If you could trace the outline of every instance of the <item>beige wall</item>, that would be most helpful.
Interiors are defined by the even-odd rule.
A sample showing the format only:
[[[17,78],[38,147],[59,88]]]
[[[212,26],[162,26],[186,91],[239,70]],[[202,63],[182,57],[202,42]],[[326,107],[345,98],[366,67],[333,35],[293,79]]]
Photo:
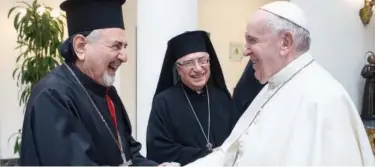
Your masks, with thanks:
[[[128,44],[126,51],[128,59],[126,63],[122,65],[121,70],[121,80],[120,84],[121,88],[121,93],[120,95],[122,99],[131,121],[133,132],[133,136],[136,136],[136,34],[137,4],[137,0],[127,0],[123,7],[123,13],[124,21],[126,32],[126,37]]]
[[[238,81],[242,73],[244,68],[248,61],[248,58],[243,58],[241,62],[230,61],[229,56],[230,50],[229,48],[230,42],[243,43],[244,39],[244,33],[246,24],[252,13],[259,7],[267,3],[275,0],[237,0],[233,1],[225,0],[199,0],[199,29],[205,30],[209,32],[223,70],[225,78],[229,90],[232,94],[233,89]]]

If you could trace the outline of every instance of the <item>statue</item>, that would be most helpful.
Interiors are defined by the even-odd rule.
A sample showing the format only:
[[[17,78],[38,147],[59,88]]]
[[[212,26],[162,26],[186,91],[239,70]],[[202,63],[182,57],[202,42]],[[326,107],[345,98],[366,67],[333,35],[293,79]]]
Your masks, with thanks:
[[[372,17],[375,3],[375,0],[365,0],[364,5],[365,6],[361,8],[359,12],[359,17],[360,15],[361,20],[365,26],[366,25],[369,24],[370,21]]]
[[[375,118],[375,68],[375,56],[373,52],[369,51],[365,54],[371,53],[370,54],[367,58],[368,64],[365,65],[362,70],[361,75],[366,81],[364,89],[363,102],[362,107],[361,118],[364,120],[374,120]]]

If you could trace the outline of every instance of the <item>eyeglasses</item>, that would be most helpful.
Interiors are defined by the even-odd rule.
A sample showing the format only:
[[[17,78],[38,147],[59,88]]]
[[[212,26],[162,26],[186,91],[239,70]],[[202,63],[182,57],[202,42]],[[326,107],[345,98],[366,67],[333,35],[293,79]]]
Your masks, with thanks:
[[[190,60],[186,60],[181,63],[180,62],[176,62],[176,64],[182,66],[187,69],[193,69],[195,66],[197,61],[199,65],[202,66],[210,64],[210,58],[208,57],[201,57],[201,58]]]

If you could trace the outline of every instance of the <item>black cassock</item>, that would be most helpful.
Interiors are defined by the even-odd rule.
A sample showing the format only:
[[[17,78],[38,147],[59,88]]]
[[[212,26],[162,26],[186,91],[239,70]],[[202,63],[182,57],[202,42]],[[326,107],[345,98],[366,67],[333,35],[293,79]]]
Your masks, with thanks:
[[[154,98],[147,131],[147,158],[159,162],[167,162],[174,161],[184,165],[193,161],[210,153],[206,147],[207,141],[203,134],[183,91],[183,86],[189,98],[206,135],[208,130],[208,112],[206,88],[199,94],[180,83],[160,93]],[[210,134],[209,139],[215,148],[221,145],[229,135],[236,122],[237,116],[234,107],[228,95],[220,89],[208,86],[209,92],[211,112]]]
[[[234,90],[232,99],[238,111],[240,116],[245,112],[248,107],[257,95],[262,89],[264,85],[259,83],[259,81],[255,78],[254,73],[255,72],[252,66],[253,65],[251,61],[249,61],[243,72],[243,73]]]
[[[114,139],[110,134],[104,123],[83,89],[75,79],[66,66],[63,65],[58,67],[42,80],[37,85],[34,89],[27,105],[23,127],[20,160],[21,165],[36,166],[47,165],[70,166],[99,165],[118,165],[123,163],[119,149]],[[153,165],[158,165],[153,161],[146,160],[139,152],[141,145],[131,135],[131,125],[125,109],[114,87],[109,89],[98,84],[82,73],[73,65],[69,65],[85,88],[107,123],[113,134],[116,135],[116,130],[111,118],[105,97],[107,91],[114,104],[117,118],[117,122],[125,154],[127,160],[132,160],[133,165],[140,165],[144,166]]]

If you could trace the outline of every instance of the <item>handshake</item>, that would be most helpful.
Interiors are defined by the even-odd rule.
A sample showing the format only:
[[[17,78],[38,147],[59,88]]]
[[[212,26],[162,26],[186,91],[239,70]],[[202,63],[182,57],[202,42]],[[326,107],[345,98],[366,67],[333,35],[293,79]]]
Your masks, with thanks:
[[[165,162],[161,164],[157,167],[180,167],[180,163],[174,162]]]

